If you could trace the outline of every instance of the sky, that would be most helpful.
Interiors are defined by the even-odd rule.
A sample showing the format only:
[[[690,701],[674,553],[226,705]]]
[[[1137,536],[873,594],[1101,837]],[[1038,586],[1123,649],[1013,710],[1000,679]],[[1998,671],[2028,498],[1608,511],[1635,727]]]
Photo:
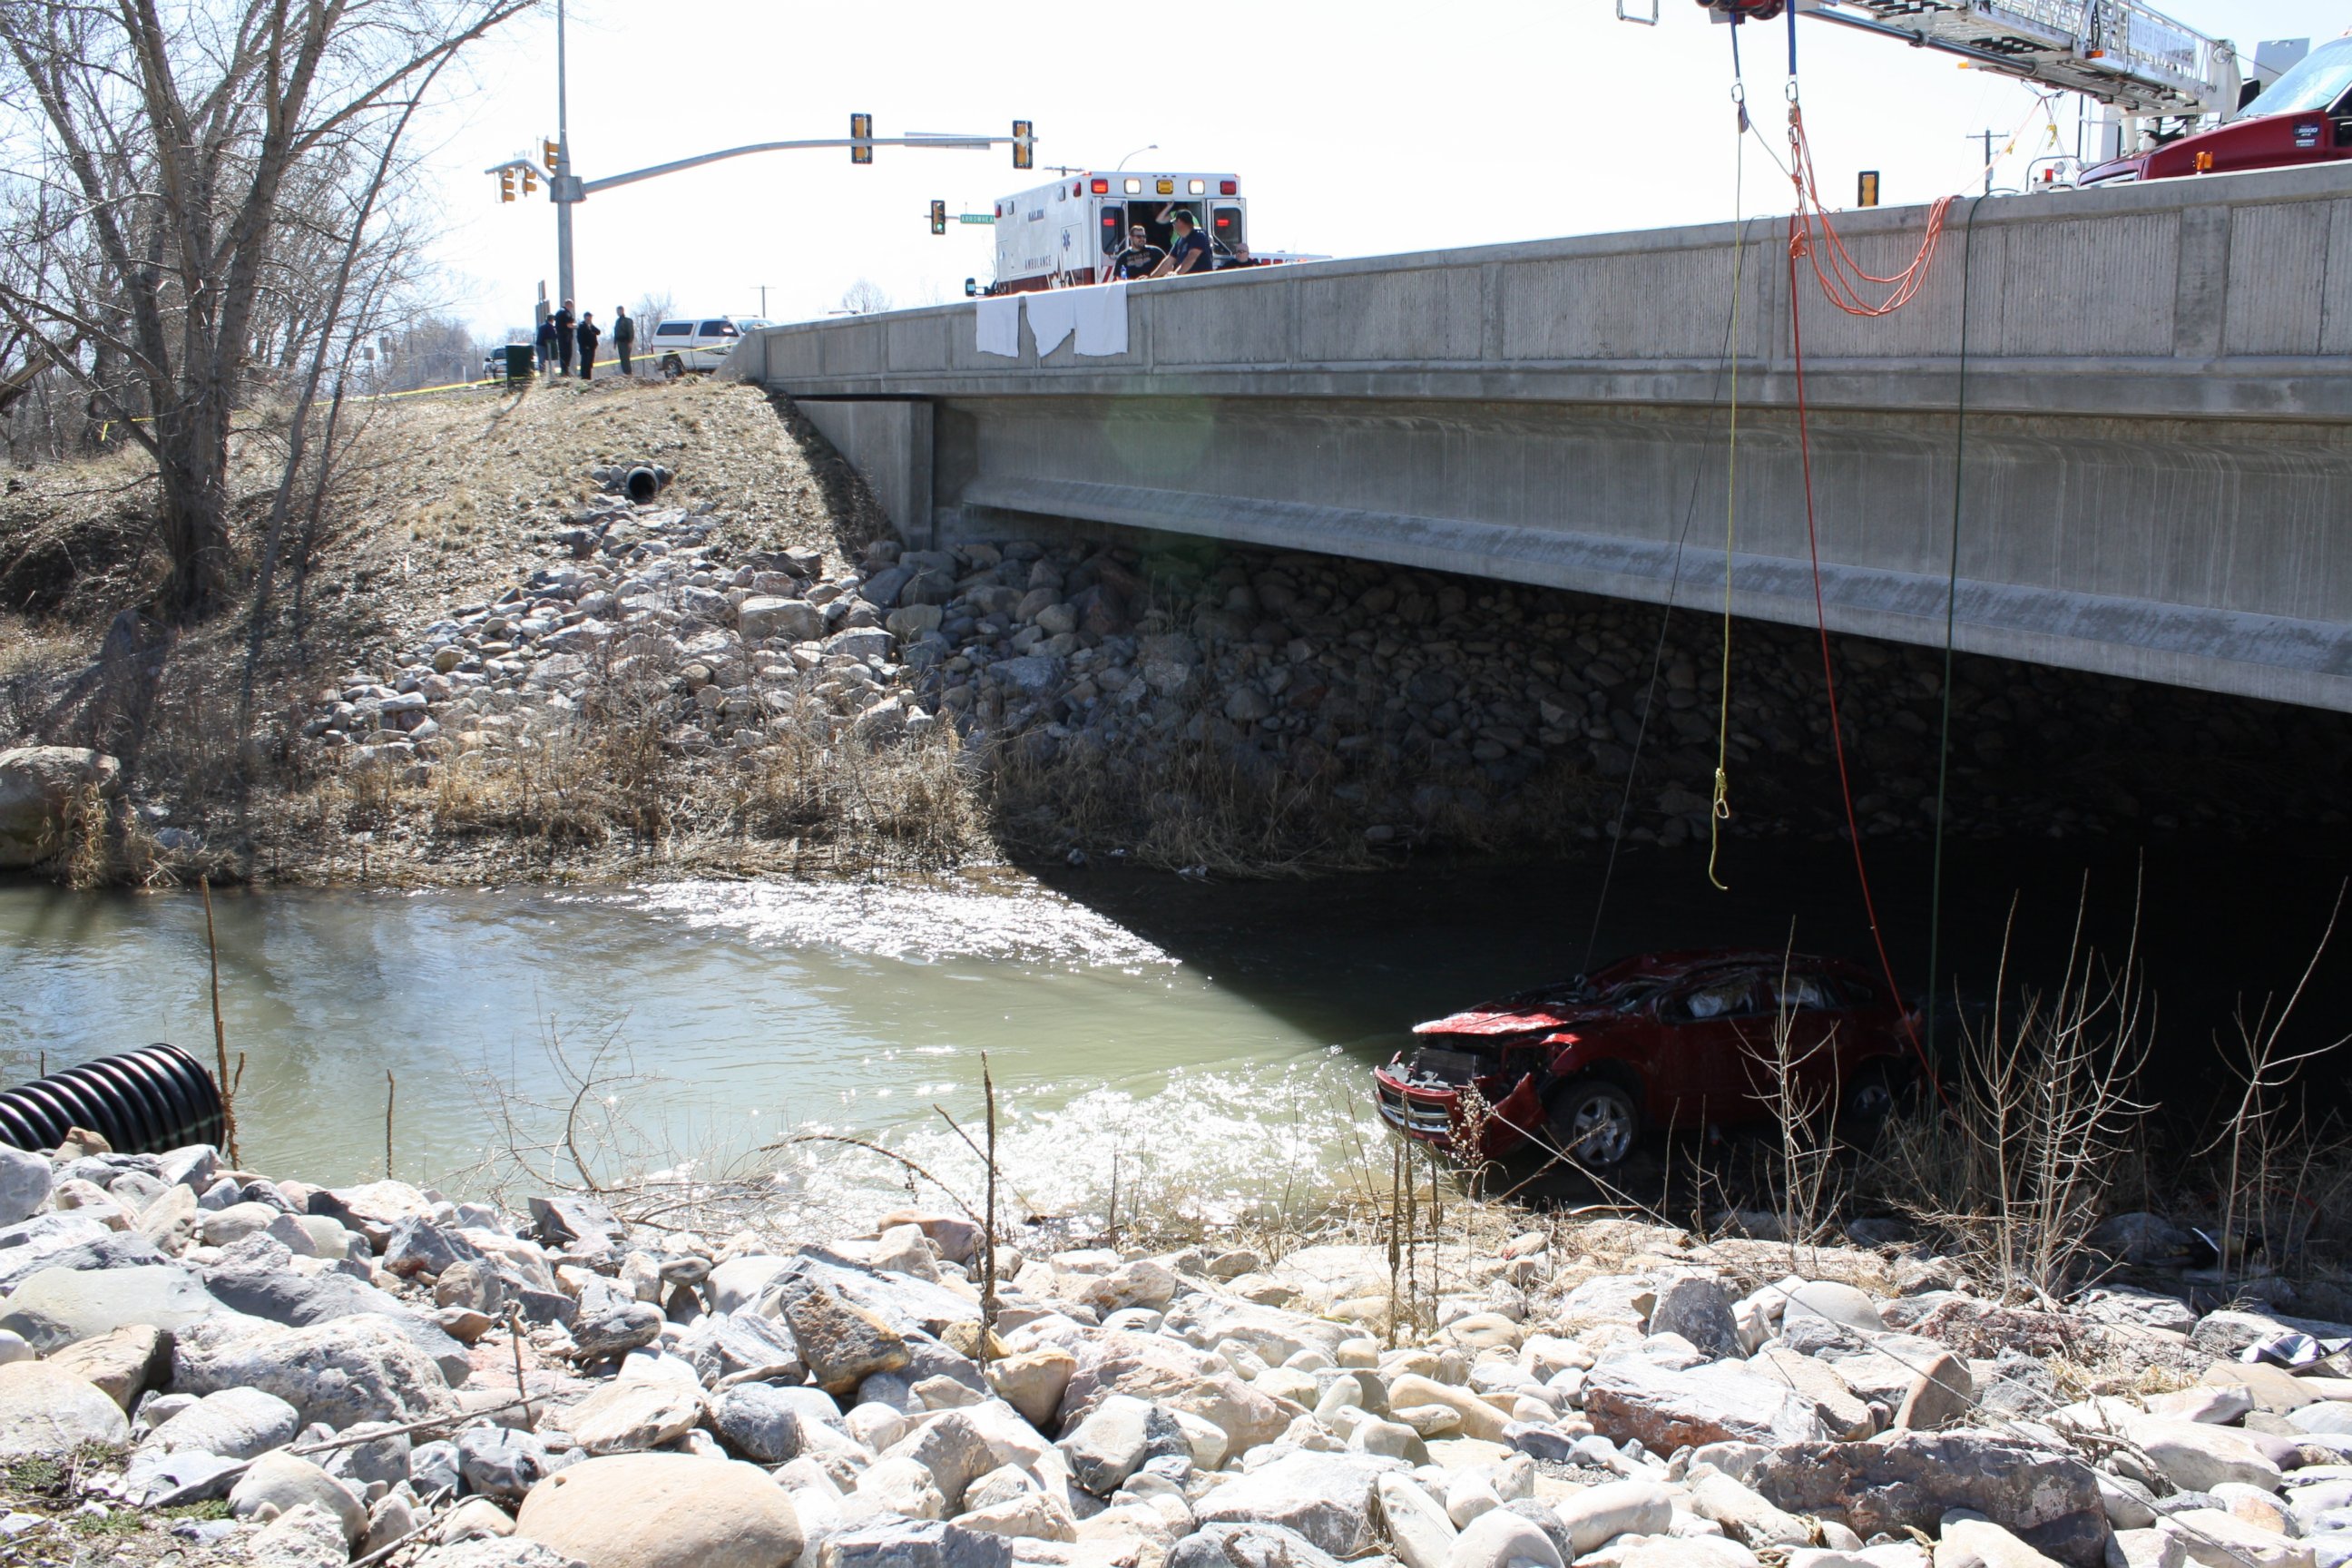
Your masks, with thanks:
[[[1040,163],[1237,174],[1255,248],[1357,256],[1723,220],[1736,206],[1728,34],[1690,0],[1661,0],[1655,27],[1618,21],[1615,0],[1492,0],[1478,5],[1297,0],[1192,7],[1094,5],[1060,21],[1013,21],[1003,7],[907,0],[887,6],[756,0],[565,0],[574,171],[589,180],[747,142],[846,135],[851,111],[871,112],[879,136],[938,131],[1006,135],[1015,117],[1035,122]],[[597,194],[575,208],[576,275],[583,305],[608,322],[614,305],[667,294],[681,313],[822,317],[863,279],[902,307],[961,299],[964,278],[992,276],[992,231],[977,225],[929,235],[929,202],[971,212],[1051,176],[1017,171],[1002,146],[983,152],[880,148],[862,168],[842,149],[758,154]],[[544,196],[503,205],[487,167],[533,149],[557,126],[553,4],[475,48],[464,81],[418,132],[444,307],[488,342],[528,321],[541,280],[555,289],[555,214]],[[2026,89],[1939,55],[1809,19],[1798,25],[1802,101],[1823,191],[1850,200],[1859,169],[1881,171],[1883,203],[1901,205],[1980,185],[1981,132],[2035,127],[2000,179],[2018,184],[2027,153],[2051,150]],[[2335,37],[2352,27],[2352,0],[2169,0],[2168,14],[2251,55],[2257,39]],[[1784,140],[1785,32],[1742,28],[1752,110],[1778,147]],[[1750,141],[1738,205],[1749,215],[1787,211],[1789,186]],[[2062,151],[2074,152],[2077,99],[2061,100]]]

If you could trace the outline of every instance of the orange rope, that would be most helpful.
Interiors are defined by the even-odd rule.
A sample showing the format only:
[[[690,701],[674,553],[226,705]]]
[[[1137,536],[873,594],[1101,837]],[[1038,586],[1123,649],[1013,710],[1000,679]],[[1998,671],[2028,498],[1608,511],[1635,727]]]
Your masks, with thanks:
[[[1828,300],[1847,314],[1869,318],[1888,316],[1911,302],[1927,280],[1954,196],[1940,197],[1929,209],[1927,230],[1917,253],[1904,269],[1885,277],[1872,273],[1856,262],[1832,224],[1827,207],[1822,201],[1800,108],[1792,101],[1790,111],[1791,175],[1798,205],[1791,228],[1790,257],[1808,258]],[[1873,284],[1888,289],[1875,304],[1864,296],[1877,292]],[[1813,239],[1818,227],[1820,243]]]

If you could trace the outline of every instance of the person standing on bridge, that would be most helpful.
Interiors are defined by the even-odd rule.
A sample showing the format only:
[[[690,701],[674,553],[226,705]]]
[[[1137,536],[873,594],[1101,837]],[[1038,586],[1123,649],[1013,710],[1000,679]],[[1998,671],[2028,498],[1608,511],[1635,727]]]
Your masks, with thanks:
[[[552,319],[555,334],[555,347],[562,375],[569,377],[572,372],[577,321],[571,299],[566,299]]]
[[[579,377],[584,382],[591,380],[597,345],[603,333],[593,321],[593,312],[583,312],[575,331],[579,354]]]
[[[556,363],[555,332],[551,314],[541,318],[535,336],[536,361],[539,373],[545,375]]]
[[[1105,281],[1123,281],[1146,279],[1153,276],[1167,254],[1151,244],[1145,226],[1139,223],[1129,226],[1127,248],[1115,253],[1108,264]]]
[[[1168,253],[1151,275],[1155,277],[1185,276],[1209,272],[1214,263],[1210,241],[1199,230],[1192,214],[1187,209],[1178,208],[1172,216],[1173,237]]]
[[[612,331],[613,342],[617,356],[620,374],[626,378],[631,373],[631,358],[635,337],[635,323],[624,306],[617,307]]]

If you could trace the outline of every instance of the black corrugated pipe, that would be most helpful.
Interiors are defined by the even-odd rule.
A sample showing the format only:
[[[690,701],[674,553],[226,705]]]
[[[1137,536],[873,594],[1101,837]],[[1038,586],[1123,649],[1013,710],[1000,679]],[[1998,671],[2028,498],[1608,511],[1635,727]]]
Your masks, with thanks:
[[[76,1126],[100,1134],[118,1153],[160,1152],[193,1143],[219,1144],[224,1133],[224,1114],[218,1087],[206,1068],[189,1053],[169,1043],[157,1043],[139,1050],[89,1061],[0,1094],[0,1142],[18,1149],[39,1152],[56,1149]]]

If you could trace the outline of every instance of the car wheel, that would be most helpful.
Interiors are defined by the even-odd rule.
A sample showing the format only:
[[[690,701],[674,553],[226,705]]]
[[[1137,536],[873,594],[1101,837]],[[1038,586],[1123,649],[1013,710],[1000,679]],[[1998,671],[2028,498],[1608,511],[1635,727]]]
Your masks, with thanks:
[[[1616,1084],[1597,1077],[1573,1080],[1552,1096],[1547,1127],[1553,1148],[1589,1170],[1607,1170],[1622,1164],[1633,1152],[1640,1128],[1639,1110],[1631,1094]]]
[[[677,354],[665,355],[661,363],[661,371],[666,379],[675,380],[680,378],[684,373],[684,363]]]
[[[1866,1148],[1873,1144],[1888,1121],[1906,1105],[1916,1079],[1907,1063],[1883,1059],[1864,1064],[1844,1088],[1837,1120],[1839,1134],[1850,1142]]]

